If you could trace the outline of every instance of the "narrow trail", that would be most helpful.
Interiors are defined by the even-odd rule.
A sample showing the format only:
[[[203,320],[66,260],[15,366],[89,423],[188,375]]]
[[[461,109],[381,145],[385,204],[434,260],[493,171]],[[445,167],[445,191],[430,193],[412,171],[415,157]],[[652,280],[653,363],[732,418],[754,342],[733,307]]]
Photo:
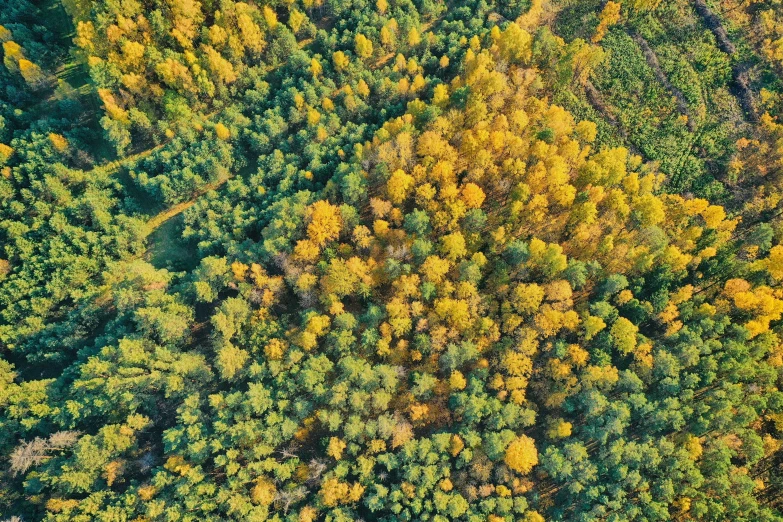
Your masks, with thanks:
[[[713,33],[717,41],[719,49],[728,55],[732,55],[736,53],[736,48],[729,38],[728,34],[719,18],[714,14],[706,4],[704,0],[694,0],[694,8],[703,20],[705,24]]]
[[[216,190],[222,186],[235,176],[229,176],[224,179],[207,185],[189,200],[176,204],[166,209],[151,217],[147,222],[143,236],[147,237],[165,223],[174,218],[192,206],[203,196],[211,191]]]
[[[154,146],[122,158],[99,165],[94,166],[91,170],[85,171],[85,175],[102,168],[107,174],[111,175],[116,173],[120,168],[127,165],[131,165],[151,155],[164,147],[171,142],[171,138],[166,140]],[[202,115],[203,124],[209,121],[221,111],[216,110],[209,113]]]
[[[693,132],[696,129],[691,117],[686,99],[682,92],[669,81],[668,77],[661,67],[656,55],[645,39],[633,28],[629,28],[629,33],[642,50],[648,65],[653,71],[657,80],[672,94],[676,101],[677,108],[680,113],[687,117],[687,126],[689,131]]]
[[[732,70],[733,78],[733,82],[732,89],[749,121],[753,123],[758,123],[758,115],[753,97],[749,86],[750,82],[748,73],[749,67],[747,63],[741,63],[734,66]]]
[[[622,139],[625,145],[632,154],[644,156],[638,148],[632,143],[626,130],[618,120],[609,107],[605,103],[601,94],[595,87],[590,80],[584,80],[583,86],[588,100],[591,105],[601,116],[615,128]]]
[[[162,148],[169,142],[167,141],[153,147],[125,157],[95,167],[91,170],[103,169],[107,174],[111,175],[117,172],[123,166],[134,163],[149,156]],[[87,174],[92,171],[86,171]]]
[[[748,63],[736,63],[732,69],[732,94],[736,97],[748,120],[754,124],[759,120],[752,93],[750,92],[748,71],[750,67]],[[728,34],[721,21],[708,7],[704,0],[693,0],[694,8],[715,37],[720,50],[730,56],[735,56],[736,48],[729,38]]]
[[[625,140],[629,139],[627,133],[610,109],[606,105],[600,92],[595,87],[590,80],[585,80],[583,84],[588,100],[593,107],[613,126],[615,127],[620,135]]]

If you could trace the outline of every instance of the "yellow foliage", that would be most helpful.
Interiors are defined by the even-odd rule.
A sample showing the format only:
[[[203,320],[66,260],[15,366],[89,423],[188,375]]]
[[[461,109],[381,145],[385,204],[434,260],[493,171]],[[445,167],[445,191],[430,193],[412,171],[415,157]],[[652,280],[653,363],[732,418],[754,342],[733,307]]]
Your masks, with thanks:
[[[41,83],[45,78],[45,77],[41,69],[35,64],[27,59],[21,58],[18,62],[19,72],[25,80],[28,85],[35,86]]]
[[[533,366],[531,358],[527,355],[516,351],[509,351],[504,354],[502,361],[503,367],[509,375],[522,376],[529,376],[532,372],[532,368]]]
[[[337,70],[343,70],[347,68],[350,64],[350,60],[346,54],[342,51],[335,51],[332,56],[334,65]]]
[[[339,460],[342,458],[342,454],[347,445],[344,441],[336,437],[331,437],[326,451],[327,455],[332,456],[335,460]]]
[[[464,376],[461,372],[455,370],[451,374],[449,378],[449,385],[452,390],[462,390],[467,386],[467,381]]]
[[[231,379],[235,377],[244,366],[249,358],[248,352],[228,342],[218,350],[217,357],[217,365],[221,375],[225,379]]]
[[[266,24],[269,29],[274,29],[278,22],[276,13],[268,6],[264,6],[263,11],[263,16]]]
[[[12,35],[11,31],[2,25],[0,25],[0,42],[5,42],[11,40],[12,36]]]
[[[464,447],[464,443],[461,437],[456,434],[451,435],[449,451],[452,456],[455,457],[462,451]]]
[[[715,205],[711,205],[702,212],[702,216],[704,220],[707,227],[715,229],[719,227],[722,222],[726,217],[725,210],[720,206]]]
[[[361,96],[365,97],[369,96],[370,92],[369,86],[368,85],[365,81],[364,79],[360,79],[357,85],[357,91]]]
[[[111,487],[118,477],[120,477],[124,468],[123,461],[115,460],[108,463],[105,470],[105,476],[108,486]]]
[[[462,200],[464,201],[468,208],[480,208],[482,205],[486,197],[482,189],[477,185],[473,183],[467,183],[462,188]]]
[[[221,123],[217,123],[215,126],[215,133],[218,138],[224,141],[226,141],[231,137],[231,133],[227,127]]]
[[[294,248],[293,255],[294,259],[304,262],[309,263],[316,261],[320,253],[320,249],[317,244],[310,240],[299,240]]]
[[[783,245],[776,245],[770,250],[768,258],[765,264],[767,270],[772,277],[777,280],[783,280]]]
[[[373,46],[372,42],[361,33],[357,33],[355,37],[355,51],[359,57],[365,59],[370,57],[373,53]]]
[[[465,239],[461,232],[457,231],[450,234],[446,235],[441,238],[441,249],[446,258],[453,262],[454,262],[465,256],[468,252],[466,246]]]
[[[323,73],[323,68],[320,63],[316,58],[312,58],[310,63],[310,67],[309,69],[311,74],[315,77],[319,76]]]
[[[310,506],[306,506],[299,511],[298,522],[315,522],[318,514],[316,509]]]
[[[321,246],[332,240],[337,239],[340,233],[342,226],[342,219],[340,213],[339,208],[325,201],[321,200],[310,206],[310,222],[307,228],[307,233],[310,240],[316,245]]]
[[[605,35],[609,27],[619,22],[621,5],[620,3],[609,0],[604,7],[599,16],[599,24],[593,37],[592,42],[596,43],[601,41]]]
[[[470,326],[470,316],[468,304],[465,300],[457,300],[449,298],[440,298],[435,300],[434,310],[438,317],[447,322],[449,326],[457,329],[457,331],[462,331],[466,329]]]
[[[538,453],[533,439],[525,435],[521,435],[510,443],[505,453],[504,462],[514,471],[523,474],[528,474],[538,462]]]
[[[69,511],[79,506],[80,501],[75,499],[50,498],[46,503],[46,509],[54,513],[60,513],[64,511]]]
[[[277,492],[274,483],[265,478],[258,478],[256,481],[254,486],[251,491],[250,497],[253,503],[260,505],[267,506],[274,502]]]
[[[286,343],[280,339],[274,338],[269,341],[264,347],[264,352],[266,356],[270,359],[274,360],[278,360],[282,358],[285,353],[286,349]]]
[[[662,312],[658,316],[659,320],[665,323],[669,323],[675,320],[679,315],[679,311],[674,303],[670,302]]]
[[[520,313],[532,313],[537,311],[543,300],[545,295],[544,289],[535,283],[527,284],[521,283],[515,288],[511,297],[511,302]]]
[[[556,280],[546,286],[544,289],[547,301],[557,302],[570,301],[573,294],[570,283],[565,280]]]
[[[587,143],[592,143],[596,139],[597,133],[597,126],[594,122],[587,120],[582,120],[576,125],[575,130],[576,133],[581,140]]]
[[[10,158],[14,151],[14,149],[8,145],[0,143],[0,164],[7,162]]]
[[[306,15],[300,11],[296,9],[292,9],[289,13],[289,17],[288,22],[289,26],[294,34],[298,33],[303,24],[307,19]]]
[[[266,45],[261,29],[258,26],[247,13],[242,13],[237,18],[237,25],[240,31],[241,41],[244,47],[256,53],[261,53],[264,49]]]
[[[384,237],[389,230],[389,222],[385,220],[378,219],[373,222],[373,233],[380,237]]]
[[[333,507],[347,500],[349,493],[349,486],[347,483],[341,482],[336,477],[331,477],[323,482],[319,493],[323,500],[324,505],[328,507]]]
[[[414,26],[409,30],[407,39],[408,45],[412,47],[418,45],[421,41],[421,36],[416,28]]]
[[[313,126],[317,125],[321,119],[321,114],[314,108],[310,108],[307,112],[307,119],[308,125]]]
[[[701,440],[697,437],[689,434],[685,446],[690,458],[693,460],[700,458],[703,452],[703,448],[701,442]]]
[[[66,152],[69,148],[69,144],[66,138],[59,134],[54,133],[50,133],[48,137],[54,148],[59,152]]]
[[[549,437],[554,439],[561,438],[565,438],[570,436],[572,432],[572,424],[561,419],[557,419],[551,426],[547,433]]]
[[[190,465],[186,463],[183,457],[179,455],[175,455],[168,458],[164,466],[164,468],[171,472],[179,474],[183,476],[191,469]]]
[[[21,45],[11,40],[3,41],[2,48],[3,46],[4,63],[7,69],[11,72],[15,72],[19,70],[19,62],[24,56]]]
[[[632,352],[637,345],[636,336],[638,331],[638,327],[624,317],[619,317],[612,326],[610,332],[614,345],[620,352],[624,354]]]
[[[513,62],[526,61],[530,59],[532,52],[532,38],[530,34],[515,23],[510,23],[499,37],[497,42],[499,55],[504,59]]]
[[[395,204],[400,204],[406,199],[408,192],[415,182],[414,177],[399,169],[392,174],[387,182],[387,191],[390,201]]]
[[[152,499],[157,491],[157,490],[153,485],[147,484],[137,488],[137,493],[139,497],[142,501],[148,501]]]
[[[450,263],[446,260],[434,255],[428,257],[421,266],[419,272],[424,278],[425,280],[437,283],[441,282],[443,278],[448,272],[450,269]]]
[[[348,502],[354,503],[359,501],[365,490],[365,486],[358,483],[354,483],[351,487],[349,491],[348,498]]]

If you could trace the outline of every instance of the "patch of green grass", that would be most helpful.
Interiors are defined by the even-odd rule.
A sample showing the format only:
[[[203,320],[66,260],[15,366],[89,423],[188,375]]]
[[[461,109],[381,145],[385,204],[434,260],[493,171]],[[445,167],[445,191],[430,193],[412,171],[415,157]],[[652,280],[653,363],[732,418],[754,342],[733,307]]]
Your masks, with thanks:
[[[149,248],[145,256],[146,260],[157,268],[164,268],[174,271],[188,271],[193,269],[198,265],[199,257],[195,247],[181,237],[184,224],[184,215],[180,213],[169,219],[156,228],[148,237]]]

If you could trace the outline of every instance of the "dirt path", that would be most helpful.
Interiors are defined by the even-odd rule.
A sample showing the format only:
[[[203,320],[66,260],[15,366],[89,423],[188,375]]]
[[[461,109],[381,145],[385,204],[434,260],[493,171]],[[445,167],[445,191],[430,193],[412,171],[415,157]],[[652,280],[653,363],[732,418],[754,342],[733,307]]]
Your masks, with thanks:
[[[735,96],[738,100],[744,112],[747,116],[750,122],[754,123],[758,123],[758,114],[756,108],[754,99],[749,86],[750,82],[748,72],[749,68],[748,64],[741,63],[734,66],[732,70],[733,77],[732,90]]]
[[[732,74],[733,78],[731,87],[732,93],[737,99],[740,105],[745,113],[748,120],[753,123],[758,122],[758,117],[753,96],[750,90],[748,74],[749,65],[745,63],[737,63],[732,69]],[[736,54],[736,48],[730,40],[727,32],[723,26],[721,20],[709,9],[704,0],[694,0],[694,7],[696,11],[703,20],[705,24],[712,32],[716,39],[719,49],[731,57]]]
[[[197,200],[212,190],[216,190],[235,176],[229,176],[224,179],[214,183],[209,184],[199,191],[197,194],[187,201],[176,204],[164,210],[153,216],[147,221],[146,228],[144,235],[146,237],[153,233],[157,229],[166,222],[180,214],[195,204]]]
[[[624,144],[632,154],[638,155],[644,157],[644,156],[629,138],[627,131],[617,119],[609,107],[605,103],[601,94],[595,87],[590,80],[585,80],[583,84],[588,101],[599,114],[615,128],[622,139]]]
[[[164,147],[168,143],[167,141],[150,148],[131,155],[118,160],[111,161],[105,164],[97,166],[91,170],[101,169],[105,170],[106,173],[110,175],[115,173],[123,166],[127,164],[132,164],[150,155]],[[90,170],[85,173],[89,174]]]
[[[583,85],[589,102],[611,125],[615,127],[623,139],[627,140],[628,136],[626,131],[620,124],[610,109],[606,105],[599,91],[595,87],[590,80],[586,80]]]
[[[736,52],[736,48],[730,40],[728,34],[719,18],[709,9],[704,0],[694,0],[694,5],[695,9],[706,25],[713,33],[717,41],[719,49],[728,55],[732,55]]]
[[[666,74],[662,69],[656,55],[645,39],[634,29],[630,29],[629,33],[642,50],[648,65],[653,71],[657,79],[673,96],[676,100],[678,111],[683,115],[687,117],[687,127],[692,133],[695,129],[695,126],[690,116],[687,101],[685,97],[680,90],[675,87],[669,80]]]

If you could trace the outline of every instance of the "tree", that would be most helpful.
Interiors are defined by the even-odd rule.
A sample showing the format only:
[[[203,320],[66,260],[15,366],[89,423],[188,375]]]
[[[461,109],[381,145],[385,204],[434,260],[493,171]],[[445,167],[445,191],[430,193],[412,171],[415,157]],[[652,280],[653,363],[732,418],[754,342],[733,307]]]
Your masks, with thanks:
[[[310,217],[307,229],[308,236],[317,246],[322,246],[328,241],[336,239],[339,235],[342,227],[342,217],[341,219],[339,208],[323,200],[314,203],[309,210]]]
[[[592,38],[592,43],[598,43],[603,39],[609,27],[617,23],[620,19],[620,11],[621,5],[620,3],[609,0],[604,7],[599,16],[599,24],[596,29],[594,36]]]
[[[334,65],[337,70],[343,70],[347,68],[350,64],[350,60],[343,51],[336,51],[333,55],[333,61]]]
[[[373,46],[372,42],[368,39],[361,33],[357,33],[355,37],[355,50],[357,55],[362,59],[366,59],[372,56],[373,52]]]
[[[507,447],[504,458],[504,462],[514,471],[521,474],[527,474],[531,472],[534,466],[538,465],[538,453],[533,439],[525,435],[521,435],[512,441]]]
[[[27,84],[35,88],[39,87],[45,80],[45,76],[42,70],[35,64],[27,59],[21,58],[18,62],[19,71]]]
[[[220,83],[225,84],[230,84],[237,80],[237,76],[232,64],[218,53],[215,49],[210,46],[205,46],[204,51],[207,57],[207,64],[212,73],[214,78]]]

